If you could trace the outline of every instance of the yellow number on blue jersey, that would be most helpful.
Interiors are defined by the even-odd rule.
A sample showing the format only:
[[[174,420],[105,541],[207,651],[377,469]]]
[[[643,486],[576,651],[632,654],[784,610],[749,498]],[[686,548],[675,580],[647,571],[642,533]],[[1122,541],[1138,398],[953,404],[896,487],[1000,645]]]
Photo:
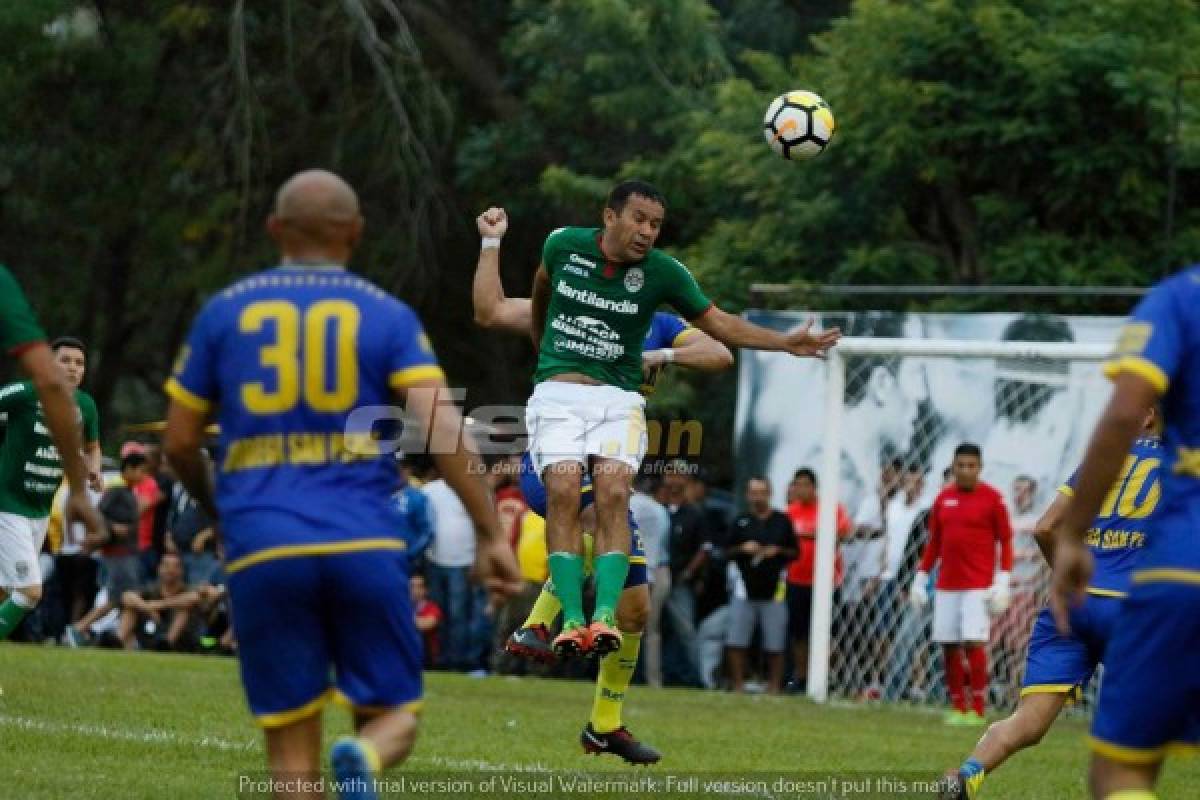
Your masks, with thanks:
[[[358,387],[357,338],[361,315],[358,307],[348,300],[330,299],[314,303],[304,314],[304,335],[303,394],[306,404],[317,412],[341,412],[350,409],[357,399]],[[300,310],[288,301],[270,300],[252,303],[243,309],[238,320],[239,332],[251,334],[261,332],[266,323],[273,323],[274,340],[258,349],[261,367],[273,371],[277,388],[271,392],[259,381],[247,382],[241,386],[241,399],[246,409],[252,413],[265,415],[286,412],[295,407],[300,399],[299,358]],[[334,327],[334,387],[327,388],[326,330],[331,322]]]

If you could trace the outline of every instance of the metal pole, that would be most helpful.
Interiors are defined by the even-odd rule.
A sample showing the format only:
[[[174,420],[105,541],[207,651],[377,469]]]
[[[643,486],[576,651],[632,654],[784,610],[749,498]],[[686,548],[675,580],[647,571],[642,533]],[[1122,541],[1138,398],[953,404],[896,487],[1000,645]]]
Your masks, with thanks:
[[[814,567],[808,675],[808,694],[814,701],[824,703],[828,697],[834,572],[837,544],[836,513],[840,488],[841,429],[845,379],[845,363],[835,347],[829,354],[827,363],[822,464],[819,479],[817,532]]]

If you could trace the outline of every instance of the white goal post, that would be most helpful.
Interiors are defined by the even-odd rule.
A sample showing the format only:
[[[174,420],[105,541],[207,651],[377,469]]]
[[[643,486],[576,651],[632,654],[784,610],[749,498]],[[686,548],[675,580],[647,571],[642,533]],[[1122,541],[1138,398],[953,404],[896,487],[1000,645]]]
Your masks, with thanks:
[[[807,691],[815,702],[826,702],[830,695],[835,568],[838,536],[835,530],[841,485],[847,359],[855,360],[859,357],[891,358],[1000,360],[1021,376],[1022,365],[1034,365],[1031,372],[1047,364],[1060,375],[1068,374],[1071,363],[1084,365],[1089,388],[1100,385],[1098,363],[1111,353],[1110,345],[1091,343],[1008,341],[978,341],[863,337],[842,339],[827,357],[820,473],[815,566],[813,576]],[[985,472],[988,454],[984,452]]]

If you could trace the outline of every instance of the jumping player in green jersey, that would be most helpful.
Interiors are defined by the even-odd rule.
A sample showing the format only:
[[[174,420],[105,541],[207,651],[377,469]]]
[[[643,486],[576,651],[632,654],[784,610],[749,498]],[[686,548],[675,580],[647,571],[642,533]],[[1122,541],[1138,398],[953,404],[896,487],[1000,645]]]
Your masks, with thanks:
[[[561,228],[547,237],[533,289],[531,334],[539,351],[535,390],[526,411],[530,457],[548,493],[547,539],[551,577],[563,606],[563,629],[553,645],[560,657],[591,652],[601,655],[620,650],[623,643],[614,615],[629,565],[628,507],[632,480],[647,446],[644,400],[637,390],[642,379],[642,346],[657,307],[670,304],[696,327],[726,345],[789,352],[798,356],[819,356],[838,341],[839,330],[810,335],[808,326],[788,334],[762,328],[714,307],[681,262],[654,248],[665,214],[665,199],[651,184],[628,180],[612,189],[602,213],[603,228]],[[583,561],[579,495],[585,470],[592,476],[597,518],[594,565],[597,600],[591,624],[587,626],[582,607]],[[501,231],[480,227],[483,249],[499,248]]]
[[[0,347],[18,360],[31,379],[0,389],[0,411],[8,411],[7,433],[0,449],[0,599],[0,640],[5,639],[42,596],[37,558],[45,533],[50,503],[63,474],[69,485],[68,514],[82,520],[90,533],[99,533],[102,524],[85,491],[90,469],[82,451],[79,421],[84,412],[77,402],[69,375],[48,346],[21,289],[7,269],[0,267]],[[95,408],[88,398],[93,417]]]

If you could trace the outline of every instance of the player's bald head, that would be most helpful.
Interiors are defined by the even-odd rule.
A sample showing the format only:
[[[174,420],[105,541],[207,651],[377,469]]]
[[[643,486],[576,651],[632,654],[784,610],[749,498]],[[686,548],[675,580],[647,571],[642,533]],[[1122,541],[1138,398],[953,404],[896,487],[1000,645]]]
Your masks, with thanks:
[[[347,182],[337,175],[327,170],[313,169],[295,174],[282,185],[276,194],[274,207],[268,226],[286,256],[299,259],[320,258],[322,252],[337,253],[345,250],[345,256],[337,263],[343,263],[357,242],[362,230],[362,222],[357,195]]]
[[[340,176],[325,170],[308,170],[295,174],[283,184],[276,194],[274,212],[277,217],[299,226],[309,223],[350,223],[360,216],[357,194]]]

